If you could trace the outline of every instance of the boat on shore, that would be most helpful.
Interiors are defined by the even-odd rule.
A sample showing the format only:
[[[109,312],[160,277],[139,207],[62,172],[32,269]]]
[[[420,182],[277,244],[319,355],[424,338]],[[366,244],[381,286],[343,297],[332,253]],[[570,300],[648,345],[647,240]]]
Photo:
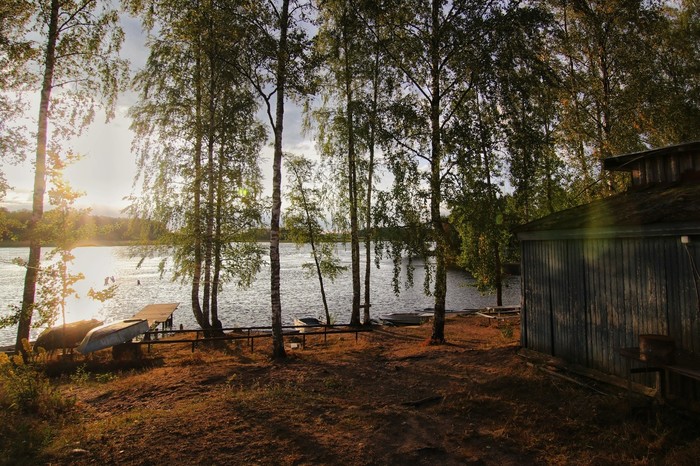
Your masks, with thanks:
[[[404,312],[402,313],[392,313],[379,316],[379,318],[384,325],[401,326],[420,325],[428,321],[432,317],[432,313],[420,312]]]
[[[47,351],[52,351],[63,348],[72,349],[79,345],[89,331],[103,324],[103,322],[95,319],[89,320],[82,320],[48,328],[41,333],[33,345],[34,351],[38,351],[40,347]]]
[[[147,320],[143,319],[126,319],[107,324],[94,328],[88,332],[76,350],[82,354],[86,354],[106,348],[118,345],[132,341],[136,337],[144,334],[149,331],[149,325]]]
[[[304,317],[298,318],[294,317],[294,324],[297,330],[301,333],[305,333],[309,331],[313,331],[315,327],[319,327],[324,324],[318,319],[314,317]]]

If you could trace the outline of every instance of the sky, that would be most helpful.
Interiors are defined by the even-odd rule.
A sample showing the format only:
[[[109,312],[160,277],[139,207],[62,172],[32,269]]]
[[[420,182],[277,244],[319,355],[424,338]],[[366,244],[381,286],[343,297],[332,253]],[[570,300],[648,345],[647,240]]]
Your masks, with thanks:
[[[94,123],[78,138],[72,141],[70,147],[75,152],[81,154],[83,158],[67,169],[65,176],[74,189],[86,193],[75,205],[80,208],[89,207],[95,215],[119,216],[122,209],[129,205],[125,199],[133,193],[138,195],[140,187],[134,192],[132,187],[136,171],[136,158],[131,152],[132,134],[129,129],[128,109],[130,105],[136,102],[137,96],[130,90],[120,96],[115,119],[105,124],[104,114],[96,116]],[[15,166],[3,164],[2,170],[12,188],[0,204],[10,210],[31,209],[34,170],[31,157],[22,164]],[[121,55],[129,60],[132,74],[145,64],[148,54],[145,44],[145,37],[138,19],[122,15],[121,22],[126,36]],[[315,154],[314,144],[301,133],[302,114],[299,108],[287,102],[285,116],[284,151],[311,156]],[[263,150],[262,169],[266,194],[271,192],[271,170],[272,148],[270,140]],[[36,122],[36,110],[27,117]],[[270,127],[265,118],[262,123]],[[46,198],[45,205],[49,206]]]

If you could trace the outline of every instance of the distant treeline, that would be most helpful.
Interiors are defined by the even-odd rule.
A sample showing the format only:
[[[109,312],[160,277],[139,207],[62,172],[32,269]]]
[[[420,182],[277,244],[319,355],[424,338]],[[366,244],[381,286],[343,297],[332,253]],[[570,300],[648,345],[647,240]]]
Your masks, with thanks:
[[[80,244],[104,244],[149,242],[154,242],[167,233],[165,229],[154,222],[118,217],[103,216],[86,214],[79,217],[76,222],[76,227],[85,232]],[[7,245],[21,245],[29,242],[27,227],[31,217],[31,210],[10,211],[0,208],[0,243]],[[258,241],[269,241],[270,235],[268,228],[257,228],[254,233]],[[338,241],[349,241],[349,236],[338,233]],[[281,230],[281,240],[287,241],[285,230]]]
[[[164,228],[155,222],[125,218],[85,214],[80,216],[76,221],[76,227],[84,232],[80,245],[86,245],[113,244],[155,242],[168,232]],[[26,210],[12,211],[0,207],[0,245],[23,245],[28,243],[27,226],[31,217],[31,211]],[[390,241],[398,239],[408,234],[416,234],[416,232],[408,232],[400,228],[380,228],[375,230],[373,236],[378,240]],[[256,228],[255,233],[256,240],[263,242],[269,241],[270,233],[268,228]],[[349,233],[338,232],[336,238],[338,242],[350,242]],[[281,228],[280,235],[282,241],[291,241],[285,228]],[[365,232],[361,229],[358,234],[361,238],[365,237]],[[450,248],[458,250],[458,244],[453,244]]]
[[[80,241],[82,245],[101,244],[137,243],[141,241],[155,241],[163,231],[158,225],[141,220],[85,214],[76,219],[76,226],[84,232]],[[31,212],[27,210],[15,211],[9,211],[5,209],[0,209],[0,242],[5,245],[21,245],[29,242],[27,226],[31,217]]]

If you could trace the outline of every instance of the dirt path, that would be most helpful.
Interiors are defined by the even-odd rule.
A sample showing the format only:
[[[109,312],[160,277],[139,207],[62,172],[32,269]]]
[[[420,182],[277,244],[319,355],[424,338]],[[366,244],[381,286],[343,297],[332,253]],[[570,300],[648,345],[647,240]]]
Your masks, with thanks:
[[[253,354],[244,346],[221,350],[197,350],[194,354],[186,347],[162,345],[149,356],[155,367],[124,372],[107,382],[90,381],[64,385],[65,394],[76,397],[81,414],[46,450],[39,462],[55,464],[203,464],[336,464],[359,465],[394,464],[458,465],[585,464],[696,464],[700,447],[700,425],[697,420],[637,399],[631,407],[621,391],[608,386],[597,386],[604,394],[549,376],[518,356],[518,329],[487,326],[476,317],[454,317],[447,321],[446,334],[449,345],[426,346],[430,325],[408,328],[378,328],[356,340],[353,334],[308,341],[306,349],[290,351],[288,361],[277,363],[268,361],[269,349],[259,345]]]

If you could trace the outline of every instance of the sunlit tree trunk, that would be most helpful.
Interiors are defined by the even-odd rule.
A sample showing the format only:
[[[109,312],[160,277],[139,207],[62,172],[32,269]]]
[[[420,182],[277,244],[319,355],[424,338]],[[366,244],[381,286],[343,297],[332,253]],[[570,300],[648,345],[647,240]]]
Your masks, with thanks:
[[[202,300],[203,304],[203,313],[206,317],[211,316],[212,283],[214,238],[215,208],[215,166],[214,157],[216,136],[215,123],[216,108],[215,95],[216,94],[214,64],[213,59],[214,54],[211,49],[208,56],[209,66],[208,98],[207,151],[207,164],[206,175],[207,179],[206,222],[206,229],[204,237],[204,287]],[[215,325],[213,317],[210,324]]]
[[[53,84],[53,78],[56,59],[56,47],[58,40],[58,25],[60,6],[59,0],[52,0],[50,8],[49,27],[46,47],[42,87],[40,99],[38,123],[32,214],[28,227],[30,239],[29,255],[25,277],[22,304],[16,339],[15,349],[22,354],[24,361],[28,358],[21,340],[29,339],[33,311],[35,300],[36,287],[41,257],[41,240],[37,230],[43,216],[44,206],[44,196],[46,188],[46,156],[48,136],[48,128],[49,106]]]
[[[224,185],[223,176],[225,164],[226,164],[223,147],[221,147],[218,159],[218,164],[219,168],[216,179],[216,202],[215,225],[214,236],[213,240],[214,246],[214,268],[211,286],[211,321],[212,325],[215,330],[220,330],[222,325],[218,317],[218,294],[222,255],[222,231],[221,226],[223,219],[223,193],[226,188]]]

